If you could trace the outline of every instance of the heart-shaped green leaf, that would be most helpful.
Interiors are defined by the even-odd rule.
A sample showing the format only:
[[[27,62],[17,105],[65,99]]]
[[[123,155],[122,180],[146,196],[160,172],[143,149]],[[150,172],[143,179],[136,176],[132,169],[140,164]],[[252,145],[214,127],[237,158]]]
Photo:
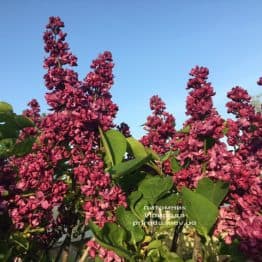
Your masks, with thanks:
[[[13,111],[13,107],[9,104],[5,102],[1,101],[0,102],[0,113],[12,113]]]
[[[147,156],[149,154],[146,151],[144,146],[137,140],[132,137],[128,137],[127,139],[128,145],[131,150],[134,157],[137,158],[143,158]]]
[[[136,216],[130,211],[126,210],[125,209],[123,206],[120,206],[117,210],[116,212],[117,222],[130,233],[131,237],[130,242],[135,244],[135,243],[143,240],[145,234],[143,230],[140,226]]]
[[[26,127],[34,127],[34,125],[33,121],[29,118],[25,116],[21,115],[19,115],[15,117],[15,121],[17,125],[20,129],[22,129]]]
[[[198,182],[198,185],[196,189],[196,192],[204,196],[212,202],[218,207],[228,193],[229,185],[228,183],[221,181],[214,182],[210,179],[206,177],[205,177]]]
[[[13,153],[17,156],[22,156],[31,152],[32,148],[33,145],[36,139],[35,137],[29,137],[25,139],[22,142],[15,144],[13,151]]]
[[[173,186],[172,178],[170,177],[162,177],[156,176],[154,177],[148,178],[143,180],[139,185],[138,191],[139,191],[143,194],[143,198],[145,198],[149,203],[153,205],[159,199],[163,196],[168,193],[168,192]]]
[[[126,152],[127,146],[126,138],[124,137],[122,133],[116,130],[110,130],[104,133],[100,127],[99,130],[103,146],[105,150],[106,156],[108,159],[111,166],[113,166],[117,164],[122,162],[123,159]]]
[[[151,157],[150,155],[145,156],[147,157],[133,159],[125,162],[122,162],[112,167],[109,171],[113,178],[117,178],[133,172],[136,170],[137,170],[147,162],[148,162]]]
[[[200,234],[206,237],[211,229],[215,223],[217,219],[218,214],[218,210],[216,206],[210,201],[205,197],[198,193],[192,191],[186,188],[182,188],[182,194],[183,206],[184,204],[186,210],[185,211],[189,219],[189,220],[197,222],[195,226],[199,234]]]

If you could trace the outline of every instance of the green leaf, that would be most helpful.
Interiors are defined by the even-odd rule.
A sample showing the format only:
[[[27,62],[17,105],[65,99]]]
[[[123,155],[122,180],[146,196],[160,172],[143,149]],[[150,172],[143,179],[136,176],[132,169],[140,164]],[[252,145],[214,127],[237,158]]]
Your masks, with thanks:
[[[166,252],[162,252],[161,254],[161,258],[163,258],[165,262],[183,262],[183,260],[175,253],[168,251]]]
[[[142,143],[141,143],[137,140],[132,137],[128,137],[127,140],[129,146],[135,158],[143,158],[147,156],[148,154],[145,149],[145,148]]]
[[[190,165],[191,163],[191,159],[190,158],[186,158],[185,161],[184,166],[183,164],[183,169],[187,169]]]
[[[205,152],[208,152],[206,151],[213,147],[216,141],[214,138],[210,137],[206,137],[204,141],[204,145],[205,149],[204,147]]]
[[[14,139],[8,138],[4,139],[1,139],[0,142],[0,156],[4,156],[5,157],[9,155],[9,153],[10,155],[13,149],[14,143],[15,142]]]
[[[149,211],[148,209],[151,205],[148,201],[148,200],[143,198],[139,200],[136,204],[134,208],[134,212],[136,213],[134,213],[138,218],[139,220],[143,222],[145,219],[146,213],[147,215]]]
[[[35,137],[29,137],[25,139],[22,142],[15,144],[13,151],[13,155],[14,154],[17,156],[22,156],[31,152],[32,148],[33,145],[36,139]]]
[[[124,246],[124,241],[127,240],[127,234],[125,230],[121,227],[116,224],[107,222],[104,226],[102,230],[103,238],[107,237],[111,244],[117,246]]]
[[[9,138],[17,138],[19,134],[19,131],[17,127],[12,123],[7,122],[4,124],[0,125],[0,139]]]
[[[95,258],[95,262],[103,262],[103,261],[100,257],[96,256]]]
[[[174,157],[171,159],[171,164],[173,172],[175,172],[175,173],[180,171],[182,168],[178,160]]]
[[[223,134],[226,135],[227,135],[228,131],[229,133],[229,128],[228,127],[224,127],[222,130]]]
[[[137,217],[130,211],[124,210],[126,209],[122,206],[120,206],[116,211],[117,222],[130,233],[131,237],[130,242],[136,244],[134,243],[139,242],[143,240],[145,235],[144,231],[143,230],[138,224]]]
[[[148,246],[147,245],[147,250],[155,249],[159,249],[162,245],[162,242],[159,240],[155,240],[151,242],[150,242]]]
[[[189,220],[197,222],[195,226],[199,234],[206,237],[211,229],[215,223],[217,219],[218,214],[218,210],[216,206],[210,201],[205,197],[184,187],[182,190],[182,199],[186,210],[185,211],[189,219]]]
[[[128,205],[132,211],[133,209],[134,211],[134,208],[137,203],[142,197],[142,193],[138,191],[133,191],[128,197]]]
[[[236,262],[246,262],[247,260],[247,259],[241,251],[240,252],[239,245],[239,241],[235,239],[230,245],[226,244],[223,242],[222,241],[220,252],[221,255],[229,255],[231,260],[229,261]]]
[[[146,258],[145,262],[161,262],[164,261],[160,259],[160,257],[159,250],[157,249],[153,249],[149,250],[149,251]]]
[[[1,101],[0,102],[0,112],[3,113],[12,113],[13,111],[13,107],[9,104],[5,102]]]
[[[112,166],[114,162],[113,159],[112,153],[111,152],[110,147],[103,131],[100,127],[98,127],[101,138],[102,144],[105,151],[105,162],[107,165],[108,166]]]
[[[19,115],[15,117],[15,121],[17,125],[20,129],[22,129],[26,127],[33,127],[35,126],[33,122],[30,118],[27,117],[22,115]]]
[[[172,252],[169,251],[167,247],[162,245],[162,246],[157,249],[152,249],[149,251],[147,256],[145,262],[183,262],[184,260],[179,257],[176,253]]]
[[[127,174],[129,174],[137,170],[141,167],[147,162],[148,162],[151,157],[151,155],[147,155],[146,157],[142,158],[138,158],[134,159],[124,162],[122,162],[112,167],[109,171],[113,178],[118,178]]]
[[[94,235],[97,240],[103,241],[103,238],[102,229],[98,226],[92,221],[90,219],[88,226],[89,224],[89,227],[92,231]]]
[[[11,257],[13,250],[14,247],[9,247],[7,242],[5,241],[1,241],[0,244],[0,261],[2,262],[6,262],[11,261]]]
[[[229,185],[228,183],[221,181],[214,182],[210,179],[206,177],[205,177],[198,182],[198,185],[196,189],[196,192],[202,195],[212,202],[218,207],[221,203],[227,194],[228,193]]]
[[[190,125],[188,125],[184,127],[178,132],[181,132],[187,134],[190,132]]]
[[[105,137],[107,142],[110,149],[113,160],[113,165],[120,163],[123,159],[126,152],[127,146],[127,144],[126,139],[122,133],[116,130],[110,130],[105,133]]]
[[[124,137],[122,133],[116,130],[108,130],[108,131],[104,133],[100,127],[99,130],[101,137],[102,143],[105,150],[106,157],[108,158],[110,166],[113,166],[117,164],[122,162],[123,159],[126,152],[127,146],[126,138]]]
[[[146,179],[144,179],[139,185],[139,186],[138,190],[142,193],[144,198],[147,199],[148,202],[153,205],[154,203],[164,195],[168,193],[168,192],[173,186],[172,178],[170,177],[162,177],[157,176]]]
[[[15,114],[14,113],[6,112],[0,112],[0,122],[4,123],[12,121],[14,121]]]
[[[229,130],[229,129],[227,121],[224,121],[223,126],[222,132],[224,135],[228,135],[227,134]]]
[[[137,189],[137,185],[145,178],[147,174],[145,172],[139,171],[138,172],[134,172],[121,177],[118,181],[117,181],[119,185],[120,185],[124,192],[125,192],[128,194],[133,191]]]
[[[142,193],[138,191],[135,191],[131,193],[128,198],[128,204],[132,212],[140,221],[144,221],[145,215],[148,211],[145,207],[150,205],[147,200],[143,199],[142,197]]]
[[[163,206],[176,206],[179,200],[179,196],[174,193],[170,194],[162,198],[156,202],[156,205]]]
[[[18,234],[14,234],[12,237],[12,241],[16,243],[19,246],[25,250],[28,250],[29,248],[29,240],[27,238],[23,237],[22,233],[16,233]]]
[[[165,161],[174,155],[178,154],[177,153],[177,151],[173,151],[171,150],[167,152],[162,156],[160,158],[163,163]]]
[[[152,159],[155,160],[160,161],[161,159],[157,153],[152,149],[148,147],[145,147],[145,149],[147,153],[152,155]]]

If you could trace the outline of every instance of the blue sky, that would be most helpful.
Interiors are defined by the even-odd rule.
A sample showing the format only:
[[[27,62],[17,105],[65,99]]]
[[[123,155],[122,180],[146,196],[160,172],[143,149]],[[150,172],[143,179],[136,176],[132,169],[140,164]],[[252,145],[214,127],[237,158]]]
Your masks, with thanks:
[[[69,33],[67,39],[73,52],[78,58],[78,70],[81,80],[89,70],[90,63],[97,55],[105,50],[110,50],[113,54],[115,65],[115,84],[112,89],[113,99],[120,107],[117,122],[126,121],[130,126],[134,137],[139,137],[144,133],[141,126],[150,112],[149,107],[149,98],[155,94],[160,95],[167,104],[168,111],[175,115],[178,128],[180,128],[186,117],[184,113],[187,92],[185,88],[190,69],[196,65],[207,66],[210,70],[210,79],[217,94],[214,100],[215,105],[220,113],[226,118],[226,110],[224,106],[227,101],[226,93],[232,86],[239,85],[245,87],[252,96],[261,93],[261,87],[256,86],[256,81],[262,74],[262,37],[261,33],[262,23],[262,1],[226,0],[215,1],[203,0],[186,0],[182,1],[174,0],[135,0],[131,1],[115,0],[78,0],[74,1],[64,0],[0,0],[0,48],[1,52],[0,75],[0,99],[11,103],[18,114],[25,108],[28,101],[34,98],[39,100],[43,112],[47,112],[44,96],[46,91],[42,77],[45,72],[42,67],[42,61],[45,54],[43,50],[42,34],[49,16],[60,16],[65,23],[65,31]]]

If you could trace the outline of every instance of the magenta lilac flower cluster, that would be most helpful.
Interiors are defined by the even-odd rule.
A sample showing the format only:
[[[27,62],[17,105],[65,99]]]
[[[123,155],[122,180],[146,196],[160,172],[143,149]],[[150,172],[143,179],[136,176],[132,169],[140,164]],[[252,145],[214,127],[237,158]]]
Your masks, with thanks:
[[[140,141],[143,145],[147,147],[151,147],[153,150],[159,154],[163,154],[168,152],[171,148],[170,147],[170,139],[174,136],[175,132],[175,120],[174,116],[166,111],[166,106],[162,99],[156,95],[151,97],[150,102],[150,108],[152,111],[152,116],[148,116],[145,124],[143,129],[147,131],[147,134],[142,137]],[[165,160],[159,167],[167,174],[172,174],[171,163],[169,159]]]
[[[179,189],[184,186],[195,189],[199,179],[205,176],[230,183],[230,190],[221,207],[219,219],[214,233],[221,237],[229,244],[234,240],[239,240],[241,249],[249,258],[259,259],[259,252],[262,248],[262,225],[261,212],[262,202],[260,197],[261,193],[261,180],[262,120],[261,113],[255,112],[254,108],[250,103],[251,99],[246,90],[240,87],[233,88],[227,95],[232,100],[227,103],[228,112],[234,114],[236,118],[224,120],[213,107],[212,97],[215,93],[211,84],[207,81],[209,72],[207,68],[197,66],[189,72],[192,77],[188,80],[187,89],[191,90],[187,98],[186,113],[189,117],[181,131],[172,131],[170,143],[160,139],[162,133],[156,127],[156,121],[151,124],[151,119],[155,120],[157,113],[163,112],[163,102],[154,96],[151,101],[157,101],[159,106],[151,105],[151,109],[155,109],[152,116],[148,117],[147,128],[148,133],[141,139],[143,143],[162,155],[166,150],[157,150],[159,145],[163,149],[167,146],[178,152],[177,159],[180,163],[182,170],[172,173],[175,186]]]
[[[77,65],[77,58],[71,53],[68,45],[65,41],[66,35],[62,30],[63,22],[57,17],[51,17],[44,36],[45,50],[49,55],[44,61],[44,68],[48,70],[44,77],[46,86],[49,91],[46,95],[46,101],[50,105],[52,112],[40,118],[38,104],[35,99],[30,102],[31,109],[26,110],[24,114],[34,120],[37,127],[23,132],[36,135],[36,128],[40,131],[33,148],[33,152],[23,157],[14,158],[13,163],[17,171],[16,193],[10,203],[9,210],[14,226],[20,230],[27,228],[33,229],[39,227],[44,228],[49,237],[55,232],[59,225],[66,225],[69,229],[72,223],[67,213],[77,209],[77,205],[83,211],[86,224],[91,219],[101,226],[106,222],[114,220],[114,210],[120,205],[126,205],[125,195],[118,186],[112,184],[109,174],[104,172],[104,163],[99,148],[99,137],[98,126],[105,131],[114,126],[113,121],[118,109],[111,99],[110,89],[113,83],[113,76],[112,71],[113,67],[112,56],[110,52],[105,52],[92,62],[91,71],[82,82],[78,80],[78,74],[70,68]],[[72,192],[75,194],[70,203],[67,202]],[[59,211],[59,216],[53,216],[55,208]],[[46,235],[42,233],[42,239],[47,239]],[[81,214],[73,211],[73,216]]]
[[[150,102],[150,108],[152,111],[152,116],[148,116],[147,120],[143,128],[147,131],[147,134],[142,137],[141,141],[145,146],[150,147],[155,151],[160,154],[164,154],[169,150],[168,143],[170,139],[174,135],[175,131],[175,119],[172,115],[165,111],[166,107],[165,103],[164,103],[160,97],[155,95],[156,96],[151,97]]]
[[[31,153],[27,154],[0,158],[0,215],[9,213],[15,234],[20,234],[47,247],[52,246],[64,234],[71,241],[72,231],[79,230],[78,235],[85,233],[90,219],[101,227],[107,222],[115,221],[115,210],[121,205],[127,207],[126,196],[120,187],[111,178],[105,167],[104,156],[101,147],[99,128],[105,131],[116,127],[126,138],[131,136],[129,127],[125,122],[117,126],[113,123],[119,107],[112,101],[110,90],[114,82],[113,69],[114,65],[111,53],[107,51],[99,55],[91,64],[91,70],[81,82],[78,78],[78,74],[72,69],[77,65],[77,58],[72,53],[66,40],[66,35],[63,31],[64,24],[59,17],[50,17],[44,36],[45,48],[47,56],[44,60],[44,67],[47,71],[44,77],[47,92],[45,97],[51,113],[41,116],[38,102],[34,99],[28,104],[29,108],[22,113],[34,122],[35,126],[25,128],[20,132],[16,144],[34,140]],[[229,183],[229,191],[219,208],[219,216],[213,232],[228,245],[236,240],[247,257],[259,262],[261,257],[259,252],[262,248],[262,218],[261,214],[262,200],[261,174],[262,160],[262,113],[256,112],[251,103],[251,97],[242,87],[236,86],[228,94],[229,101],[226,105],[229,113],[233,114],[233,119],[223,119],[214,107],[212,97],[216,94],[208,78],[209,72],[207,68],[197,66],[191,70],[187,88],[189,92],[186,102],[186,113],[188,117],[181,130],[175,131],[175,117],[166,111],[166,105],[159,96],[155,95],[150,100],[152,115],[148,117],[144,127],[147,133],[140,140],[143,145],[150,148],[160,155],[159,161],[155,161],[165,175],[172,176],[177,192],[185,186],[194,190],[201,178],[208,177],[215,181],[219,180]],[[104,261],[124,261],[113,252],[102,247],[92,238],[86,244],[91,259],[98,257]],[[262,77],[256,82],[262,86]]]
[[[209,150],[215,142],[218,147],[224,147],[223,143],[219,142],[219,140],[223,135],[223,128],[224,120],[219,115],[213,106],[212,97],[215,93],[211,84],[207,80],[209,72],[207,68],[197,66],[189,72],[192,77],[188,80],[187,89],[191,90],[187,98],[186,105],[187,110],[186,114],[190,116],[188,120],[184,124],[184,128],[175,135],[172,140],[173,149],[179,151],[177,158],[180,162],[181,166],[185,167],[173,176],[175,184],[180,188],[184,186],[191,188],[196,186],[198,180],[207,174],[208,170],[207,171],[209,156]],[[219,179],[225,180],[225,177]]]
[[[231,188],[227,203],[229,204],[221,209],[221,214],[217,229],[223,231],[226,236],[226,241],[229,243],[236,238],[240,239],[241,244],[241,248],[244,252],[257,261],[259,260],[259,251],[262,247],[262,222],[261,211],[262,203],[261,199],[262,189],[261,179],[262,153],[262,117],[261,112],[255,112],[254,108],[250,103],[251,98],[248,94],[247,91],[240,87],[235,87],[227,94],[231,101],[227,103],[228,112],[235,114],[235,120],[227,121],[228,131],[226,135],[231,146],[235,147],[232,159],[227,163],[230,163]]]

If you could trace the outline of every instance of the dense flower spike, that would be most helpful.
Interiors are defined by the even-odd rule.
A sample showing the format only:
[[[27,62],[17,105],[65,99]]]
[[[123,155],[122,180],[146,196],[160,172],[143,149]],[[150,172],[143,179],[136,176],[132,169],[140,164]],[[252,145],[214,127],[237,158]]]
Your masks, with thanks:
[[[94,70],[88,74],[84,80],[82,87],[81,85],[82,90],[86,93],[87,101],[89,108],[89,114],[92,120],[99,124],[105,131],[114,126],[112,121],[115,116],[118,109],[117,105],[112,102],[111,97],[112,97],[109,91],[113,83],[113,77],[112,70],[114,65],[112,61],[112,54],[107,51],[102,54],[95,60],[92,62],[91,67]]]
[[[74,89],[79,87],[78,74],[69,68],[64,68],[65,65],[73,66],[77,66],[77,59],[69,50],[69,46],[65,41],[66,35],[61,29],[61,27],[64,27],[64,23],[57,17],[51,17],[48,25],[46,26],[47,30],[44,35],[45,47],[45,51],[49,53],[49,57],[45,58],[44,62],[44,66],[48,71],[44,76],[46,87],[52,92],[46,94],[46,98],[47,102],[54,110],[59,111],[66,109],[64,108],[74,109],[75,106],[83,101],[80,90]]]
[[[151,97],[150,102],[150,108],[152,111],[152,116],[148,116],[146,123],[144,124],[144,128],[148,133],[142,137],[140,141],[143,145],[147,147],[151,147],[153,150],[159,154],[167,153],[170,149],[170,144],[169,146],[170,139],[174,136],[175,132],[175,119],[172,114],[166,113],[166,105],[159,96],[156,95]],[[171,165],[170,160],[165,160],[159,167],[167,174],[172,174]]]
[[[150,98],[150,108],[153,112],[153,115],[148,117],[143,129],[147,130],[147,134],[142,137],[141,141],[145,146],[150,147],[155,151],[160,154],[166,153],[170,149],[168,145],[169,140],[174,136],[175,132],[175,118],[170,114],[165,111],[166,107],[165,104],[159,96],[156,95]]]
[[[179,150],[179,154],[177,158],[182,166],[187,166],[187,167],[174,175],[174,183],[180,188],[181,186],[194,187],[197,185],[197,181],[207,173],[207,165],[209,158],[210,150],[208,150],[216,141],[218,150],[224,151],[225,145],[218,140],[223,137],[223,130],[224,120],[219,115],[213,106],[212,96],[216,95],[211,84],[206,81],[208,77],[209,72],[207,68],[197,66],[191,70],[190,75],[193,77],[188,80],[187,89],[193,89],[189,93],[186,105],[187,111],[186,113],[191,117],[184,123],[184,129],[177,133],[172,140],[173,149]],[[227,181],[227,176],[221,177],[219,178]],[[189,129],[185,133],[185,129]]]
[[[69,64],[73,66],[76,65],[76,58],[70,53],[68,53],[68,45],[63,43],[65,36],[57,27],[57,20],[55,20],[55,26],[51,23],[50,27],[54,34],[60,34],[57,43],[49,50],[51,59],[56,55],[56,60],[61,62],[54,64],[48,62],[49,70],[59,69],[61,74],[58,78],[60,82],[55,84],[55,92],[48,94],[47,99],[57,113],[49,116],[51,119],[46,119],[45,125],[48,126],[50,131],[54,131],[57,133],[47,133],[49,139],[54,136],[56,141],[64,142],[65,139],[71,147],[70,153],[71,157],[63,156],[67,159],[70,159],[68,163],[72,168],[74,177],[81,188],[82,193],[87,197],[93,196],[91,201],[87,201],[83,207],[86,212],[86,220],[93,218],[101,225],[108,220],[107,216],[107,212],[116,208],[118,204],[125,204],[125,199],[123,195],[116,186],[111,188],[112,193],[106,193],[111,186],[109,176],[104,173],[104,168],[102,159],[97,154],[99,141],[98,130],[99,125],[104,131],[113,126],[113,120],[117,111],[117,106],[111,100],[111,95],[109,91],[113,83],[113,77],[112,70],[113,66],[111,52],[106,52],[93,61],[91,67],[95,71],[88,74],[83,83],[77,82],[77,74],[67,69],[63,69],[61,65]],[[54,122],[57,123],[57,130],[52,126]],[[55,47],[60,47],[58,54]],[[47,87],[50,88],[50,83],[47,83]],[[53,76],[51,80],[57,77]],[[44,62],[47,64],[48,59]],[[117,194],[113,193],[115,190]]]
[[[38,134],[38,128],[40,128],[41,122],[40,110],[40,106],[36,99],[33,99],[28,103],[29,109],[24,110],[23,115],[27,117],[32,120],[35,126],[33,127],[28,127],[23,129],[19,136],[20,140],[23,140],[30,137],[35,136]]]
[[[187,98],[187,113],[190,117],[185,123],[183,129],[173,133],[171,142],[162,141],[161,150],[156,147],[159,139],[149,140],[156,133],[156,129],[157,124],[151,129],[147,135],[142,138],[144,144],[153,148],[160,154],[167,152],[163,149],[168,145],[170,149],[178,152],[177,159],[183,168],[179,171],[176,171],[173,175],[175,185],[179,189],[183,186],[191,188],[195,188],[199,179],[205,176],[207,176],[215,180],[222,180],[230,183],[230,191],[220,210],[220,214],[215,233],[223,237],[226,243],[231,243],[235,239],[239,239],[241,248],[247,256],[259,261],[259,255],[258,250],[261,250],[262,237],[261,226],[261,218],[260,214],[262,205],[259,195],[261,195],[261,180],[260,176],[262,159],[261,160],[262,140],[262,122],[261,113],[256,113],[253,106],[249,103],[251,99],[246,90],[239,87],[234,88],[228,93],[228,97],[233,100],[227,103],[228,111],[236,116],[236,120],[229,119],[225,121],[219,115],[213,106],[212,98],[215,94],[210,83],[207,82],[208,74],[207,68],[197,66],[189,72],[192,77],[188,80],[187,88],[192,90]],[[160,114],[165,110],[165,106],[159,98],[154,97],[151,105],[151,109]],[[221,140],[226,134],[228,145],[233,146],[235,150],[230,150],[226,144]],[[149,117],[146,127],[150,126],[152,117]],[[169,170],[166,174],[173,174]]]
[[[233,239],[241,239],[241,249],[245,251],[247,256],[258,259],[259,255],[257,251],[261,249],[261,242],[262,234],[261,230],[256,231],[256,235],[252,235],[248,233],[253,225],[251,221],[257,221],[259,227],[261,220],[259,214],[262,204],[261,200],[257,197],[261,194],[261,184],[260,173],[262,160],[261,157],[261,139],[262,121],[260,113],[255,113],[253,106],[249,103],[251,99],[246,90],[239,87],[233,88],[227,95],[233,101],[227,103],[228,108],[228,112],[235,114],[237,120],[228,119],[226,122],[219,116],[212,106],[212,100],[210,99],[214,94],[210,84],[205,82],[208,70],[196,67],[191,73],[196,78],[189,80],[188,87],[195,89],[189,93],[187,101],[187,112],[193,117],[185,123],[191,127],[188,136],[188,141],[196,139],[193,144],[198,145],[198,149],[190,148],[190,143],[183,149],[190,154],[185,156],[190,159],[190,164],[188,169],[174,175],[175,182],[179,184],[179,177],[183,178],[182,185],[192,186],[195,187],[196,183],[190,185],[190,181],[194,180],[198,180],[201,176],[206,175],[212,178],[226,181],[230,183],[230,192],[225,200],[226,205],[221,208],[219,222],[215,231],[222,235],[227,243],[231,243]],[[234,152],[230,151],[221,139],[226,133],[228,144],[235,147]],[[178,143],[173,143],[176,148],[180,149],[179,160],[186,159]],[[198,106],[201,101],[205,101],[201,110]],[[204,167],[199,165],[199,163],[208,163]],[[196,157],[190,158],[196,152]],[[183,144],[187,140],[183,137]],[[200,145],[202,140],[205,145]],[[193,168],[194,172],[189,172]]]
[[[28,106],[31,108],[26,110],[22,113],[26,116],[33,120],[34,123],[36,124],[40,123],[41,119],[40,118],[40,106],[36,99],[32,99],[28,104]]]
[[[98,125],[105,131],[114,126],[113,121],[117,111],[117,106],[111,101],[111,95],[109,91],[113,83],[113,77],[112,70],[113,66],[111,52],[106,52],[93,61],[91,67],[95,71],[88,74],[84,82],[80,83],[76,72],[64,66],[76,66],[76,57],[69,51],[69,47],[65,40],[66,35],[61,29],[65,24],[57,17],[51,17],[44,36],[45,44],[45,50],[49,55],[44,62],[44,66],[48,71],[44,77],[47,89],[51,90],[46,94],[46,99],[53,112],[40,119],[38,103],[34,100],[30,102],[31,109],[23,113],[35,121],[40,131],[33,152],[24,157],[15,159],[14,164],[18,170],[16,188],[17,192],[12,201],[10,208],[10,215],[17,229],[45,227],[48,236],[60,236],[54,234],[62,223],[69,229],[73,227],[75,222],[74,217],[81,215],[75,209],[75,205],[83,202],[82,209],[85,214],[84,218],[87,223],[91,219],[101,226],[106,222],[114,220],[114,210],[120,205],[126,205],[125,196],[119,187],[112,184],[109,175],[104,172],[104,164],[102,158],[99,154],[99,140]],[[70,196],[70,192],[76,193],[71,202],[66,201]],[[59,213],[56,219],[53,215],[54,209],[58,209]],[[48,241],[48,237],[42,234],[41,237],[43,241]]]
[[[226,216],[222,216],[218,226],[226,232],[230,227],[233,234],[226,235],[230,243],[235,235],[241,240],[241,247],[243,251],[255,260],[259,261],[259,251],[262,247],[262,222],[260,213],[262,206],[261,196],[262,190],[261,184],[262,152],[262,116],[260,112],[255,112],[254,108],[250,103],[251,98],[243,88],[239,87],[235,87],[228,93],[228,97],[233,101],[227,103],[228,111],[236,116],[236,121],[231,120],[227,120],[229,133],[227,131],[228,142],[235,147],[234,160],[230,162],[233,164],[231,172],[232,179],[231,186],[231,190],[228,201],[230,205],[224,209]],[[231,220],[227,219],[228,215],[234,218],[234,227]]]

